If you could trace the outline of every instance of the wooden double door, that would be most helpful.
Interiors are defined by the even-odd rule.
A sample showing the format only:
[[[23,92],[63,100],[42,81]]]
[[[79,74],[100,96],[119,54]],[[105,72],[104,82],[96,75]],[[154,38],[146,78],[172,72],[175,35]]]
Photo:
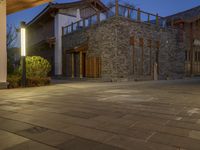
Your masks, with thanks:
[[[74,52],[66,54],[65,61],[66,61],[65,68],[65,73],[67,77],[77,78],[81,78],[85,77],[90,78],[99,78],[101,75],[101,62],[100,57],[95,57],[93,56],[87,57],[85,52]]]

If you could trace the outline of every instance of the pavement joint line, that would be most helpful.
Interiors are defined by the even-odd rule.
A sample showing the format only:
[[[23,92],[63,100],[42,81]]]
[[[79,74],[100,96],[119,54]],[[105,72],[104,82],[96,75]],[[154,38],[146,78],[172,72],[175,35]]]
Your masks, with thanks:
[[[6,119],[20,122],[34,126],[45,128],[49,130],[51,130],[59,133],[66,134],[70,135],[76,138],[76,137],[79,138],[94,142],[96,142],[102,144],[106,144],[111,146],[115,146],[114,145],[108,144],[105,142],[100,142],[96,140],[93,140],[79,136],[74,135],[69,133],[63,132],[62,132],[59,130],[57,130],[49,128],[44,127],[37,125],[35,125],[25,122],[13,119],[11,119],[3,117],[0,116],[0,118],[4,118]],[[42,144],[58,149],[56,146],[54,146],[38,141],[34,139],[29,138],[25,136],[11,131],[5,129],[1,129],[0,127],[0,130],[2,130],[16,135],[19,136],[23,137],[32,141],[34,141],[38,143]],[[117,135],[119,134],[117,134],[115,135],[110,136],[113,137]],[[137,139],[135,138],[133,139],[139,140],[141,139]],[[133,138],[132,136],[131,138]],[[143,141],[142,139],[141,141]]]
[[[146,138],[145,142],[148,142],[150,138],[156,134],[158,132],[153,132],[151,135]]]
[[[41,141],[29,138],[20,134],[14,133],[16,132],[9,131],[5,129],[0,129],[0,130],[8,132],[14,134],[18,136],[20,136],[27,139],[31,141],[33,141],[37,143],[38,143],[51,147],[58,149],[56,146],[54,146],[41,142]],[[18,144],[17,143],[17,145],[18,145]]]
[[[171,122],[171,120],[168,120],[165,124],[164,122],[164,126],[165,126]]]
[[[133,127],[141,121],[137,121],[128,127],[131,127],[129,128]]]
[[[73,125],[77,125],[81,127],[92,129],[105,132],[107,133],[111,133],[112,134],[125,136],[136,139],[138,138],[135,138],[129,135],[122,133],[115,132],[106,130],[100,129],[94,127],[90,127],[82,125],[76,124],[71,124],[73,127]],[[50,128],[45,127],[37,125],[34,125],[23,121],[19,121],[19,122],[21,122],[31,125],[40,127],[47,128],[47,129],[61,133],[68,134],[73,136],[75,135],[65,132],[61,132],[61,131]],[[137,140],[144,141],[146,140],[140,139]],[[0,116],[0,118],[4,118],[7,119],[7,118]],[[19,120],[11,119],[9,119],[12,120],[17,121]],[[90,139],[85,138],[85,139],[89,140],[93,141]],[[77,137],[83,138],[84,137],[76,136]],[[99,142],[98,140],[97,142]]]

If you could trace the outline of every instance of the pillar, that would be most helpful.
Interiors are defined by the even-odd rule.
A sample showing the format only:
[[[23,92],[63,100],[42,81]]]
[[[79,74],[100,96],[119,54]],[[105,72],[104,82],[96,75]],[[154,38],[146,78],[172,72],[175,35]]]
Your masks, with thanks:
[[[74,77],[74,53],[71,53],[71,65],[72,69],[71,67],[72,71],[71,74],[73,79]]]
[[[7,76],[7,55],[6,38],[6,0],[1,0],[0,3],[0,88],[6,88]]]
[[[83,78],[83,66],[82,68],[83,64],[82,65],[83,61],[82,62],[83,59],[82,58],[83,54],[82,56],[82,51],[80,51],[80,78]]]
[[[55,45],[54,51],[54,55],[55,59],[54,58],[55,63],[54,61],[55,65],[55,75],[58,76],[62,75],[62,20],[63,18],[61,14],[57,14],[55,17],[54,26],[54,32],[56,40]]]

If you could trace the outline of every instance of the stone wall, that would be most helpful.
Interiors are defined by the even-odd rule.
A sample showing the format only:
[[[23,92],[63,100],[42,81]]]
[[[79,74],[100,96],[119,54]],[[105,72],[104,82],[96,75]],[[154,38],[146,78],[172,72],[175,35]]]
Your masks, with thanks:
[[[184,45],[184,39],[180,40],[179,31],[175,29],[169,29],[158,27],[154,25],[144,24],[146,23],[133,22],[128,19],[120,17],[114,17],[99,24],[83,30],[72,33],[63,37],[63,49],[64,51],[72,49],[85,42],[88,42],[89,47],[87,52],[87,56],[100,56],[102,65],[102,79],[109,81],[111,80],[114,81],[122,79],[139,79],[143,80],[148,79],[153,79],[154,67],[157,60],[158,62],[159,69],[158,71],[159,75],[159,79],[171,79],[182,78],[184,75],[184,65],[185,53],[186,45]],[[130,38],[134,38],[134,42],[130,43]],[[155,58],[157,54],[158,58]]]

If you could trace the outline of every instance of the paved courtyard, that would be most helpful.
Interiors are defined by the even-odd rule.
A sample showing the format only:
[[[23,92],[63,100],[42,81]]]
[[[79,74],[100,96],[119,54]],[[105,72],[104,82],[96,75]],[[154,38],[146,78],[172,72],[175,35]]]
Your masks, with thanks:
[[[98,150],[189,150],[200,150],[200,80],[191,80],[181,81],[139,82],[105,83],[91,82],[80,82],[60,84],[45,87],[21,89],[3,90],[0,91],[0,149],[3,150]]]

